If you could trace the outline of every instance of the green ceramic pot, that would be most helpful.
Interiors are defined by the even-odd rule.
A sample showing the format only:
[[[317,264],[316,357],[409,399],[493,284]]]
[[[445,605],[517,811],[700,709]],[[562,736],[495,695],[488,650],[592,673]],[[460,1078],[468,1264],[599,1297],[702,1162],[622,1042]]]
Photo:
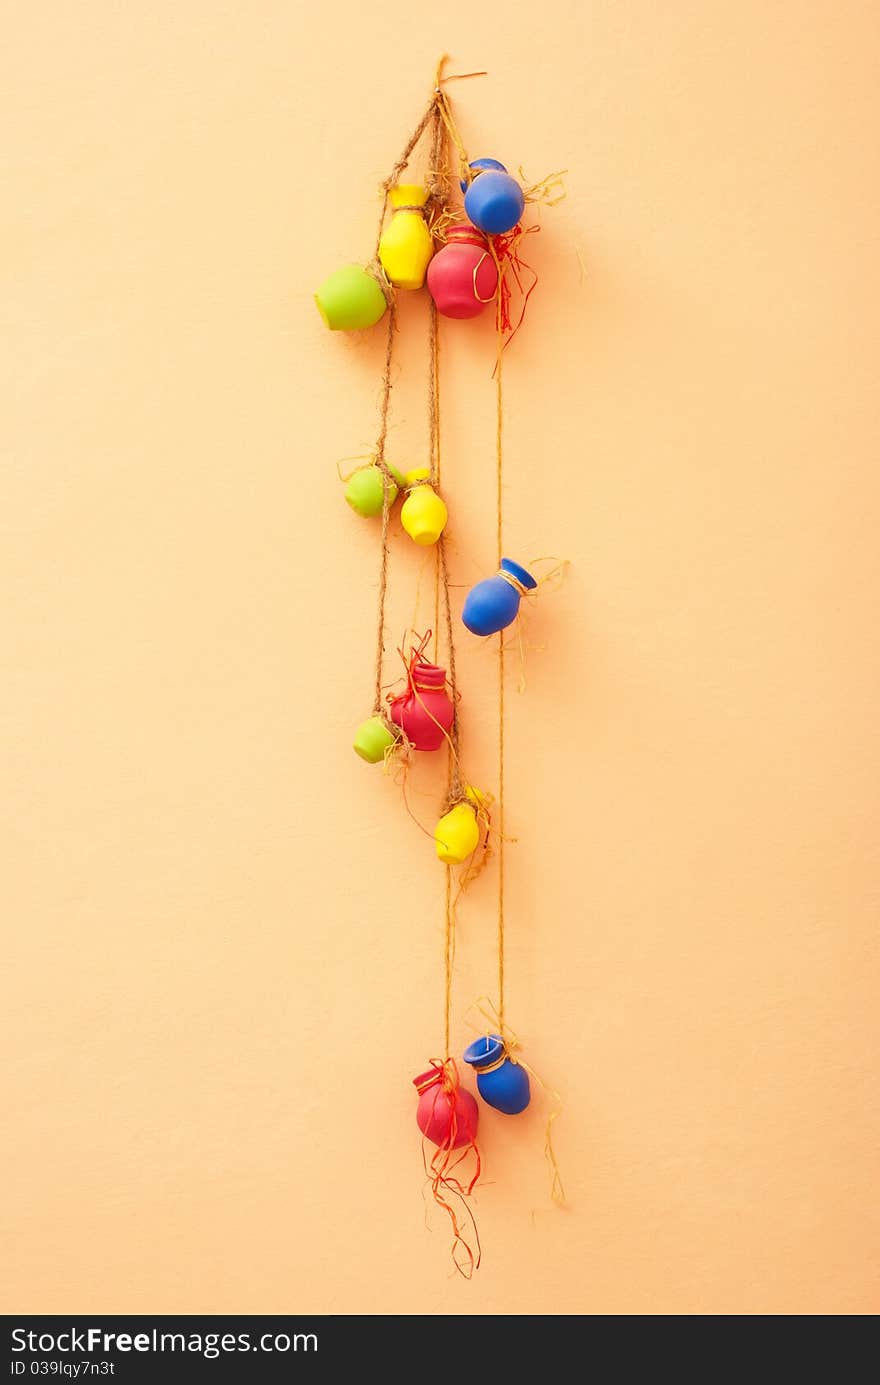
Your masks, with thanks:
[[[364,517],[373,517],[381,514],[383,506],[383,475],[379,466],[374,463],[359,469],[350,477],[346,485],[345,498],[350,507],[358,514]],[[405,483],[401,474],[389,466],[389,470],[394,479],[389,488],[389,504],[393,504],[397,497],[399,490]]]
[[[380,716],[374,715],[358,727],[353,744],[354,751],[367,762],[373,764],[382,762],[388,749],[399,739]]]
[[[315,295],[316,304],[327,325],[333,330],[358,330],[371,327],[383,317],[388,307],[386,296],[376,277],[360,265],[347,265],[333,272],[322,284]]]

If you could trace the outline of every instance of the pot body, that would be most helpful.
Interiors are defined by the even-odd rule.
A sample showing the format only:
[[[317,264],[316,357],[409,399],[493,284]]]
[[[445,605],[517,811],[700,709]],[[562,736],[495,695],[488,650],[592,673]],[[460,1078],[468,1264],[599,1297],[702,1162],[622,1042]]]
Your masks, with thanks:
[[[441,1149],[456,1149],[473,1142],[476,1138],[479,1116],[479,1108],[472,1094],[459,1086],[450,1090],[433,1071],[422,1075],[413,1081],[420,1090],[416,1116],[418,1126],[424,1136]]]
[[[454,706],[445,688],[445,670],[435,665],[417,662],[411,667],[408,691],[390,701],[390,719],[401,728],[416,750],[435,751],[443,745],[454,721]]]
[[[445,527],[448,517],[447,506],[428,483],[412,485],[403,503],[400,514],[401,526],[418,546],[430,546],[437,543]]]
[[[500,576],[496,575],[482,581],[470,590],[463,606],[462,615],[463,623],[471,632],[481,636],[487,636],[497,633],[508,626],[515,620],[520,604],[520,594]]]
[[[480,830],[474,805],[462,802],[454,805],[438,822],[434,833],[437,855],[440,861],[452,865],[461,864],[469,858],[478,847],[480,839]]]
[[[374,517],[382,513],[383,506],[384,478],[381,468],[374,463],[357,470],[351,475],[346,484],[345,499],[354,512],[363,517]],[[398,488],[403,482],[398,473],[389,484],[389,505],[393,504],[398,494]],[[393,469],[389,468],[393,475]]]
[[[384,761],[386,753],[397,742],[397,737],[381,716],[374,715],[359,726],[354,739],[353,748],[358,755],[368,763],[374,764]]]
[[[488,636],[503,630],[515,620],[519,610],[521,597],[521,588],[532,591],[538,583],[525,568],[509,559],[503,557],[499,573],[476,584],[468,593],[462,611],[462,621],[471,632],[481,636]]]
[[[464,205],[467,216],[477,228],[487,234],[496,235],[505,234],[514,228],[522,217],[525,201],[525,195],[519,182],[496,160],[475,160],[470,166],[476,174],[466,191]]]
[[[472,225],[451,226],[447,234],[447,242],[436,254],[428,267],[427,284],[438,311],[443,315],[455,319],[467,319],[477,316],[494,297],[497,290],[498,274],[496,265],[489,251],[486,237]]]
[[[358,330],[371,327],[383,317],[388,306],[385,294],[376,278],[364,267],[357,265],[347,265],[333,272],[322,284],[315,295],[316,304],[327,326],[334,330]]]
[[[464,1061],[475,1069],[479,1094],[487,1104],[505,1114],[515,1115],[525,1110],[530,1101],[530,1084],[528,1074],[522,1066],[511,1059],[500,1035],[488,1035],[474,1041],[463,1053]],[[480,1070],[489,1067],[489,1072]]]
[[[391,283],[400,289],[413,290],[421,288],[433,253],[433,241],[422,211],[427,199],[426,188],[415,185],[399,185],[389,191],[389,202],[392,209],[391,219],[383,231],[379,244],[379,259]]]

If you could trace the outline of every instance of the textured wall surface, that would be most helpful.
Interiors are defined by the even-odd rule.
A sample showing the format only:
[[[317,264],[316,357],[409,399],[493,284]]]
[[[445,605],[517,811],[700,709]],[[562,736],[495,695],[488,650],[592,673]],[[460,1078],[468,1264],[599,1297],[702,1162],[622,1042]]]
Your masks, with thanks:
[[[872,3],[551,0],[529,14],[449,0],[430,14],[413,7],[157,0],[148,6],[35,2],[7,14],[3,85],[9,155],[0,260],[3,289],[3,804],[5,1173],[2,1302],[7,1311],[845,1313],[876,1310],[876,1089],[878,684],[878,12]],[[355,342],[325,332],[310,297],[334,265],[369,254],[378,185],[426,101],[435,59],[447,48],[457,71],[488,67],[490,76],[452,88],[467,146],[539,176],[566,167],[569,193],[528,247],[541,282],[508,360],[507,535],[511,553],[570,557],[570,579],[530,617],[526,692],[509,696],[509,1020],[567,1103],[557,1137],[571,1208],[548,1210],[540,1102],[518,1123],[483,1117],[482,1270],[470,1286],[451,1274],[445,1230],[424,1226],[412,1077],[441,1046],[441,873],[393,783],[354,759],[349,736],[371,701],[377,532],[344,508],[334,466],[374,438],[382,330]],[[494,560],[492,330],[483,322],[442,333],[443,461],[456,595]],[[403,305],[390,456],[406,466],[424,460],[425,303]],[[486,873],[463,904],[455,982],[455,1050],[467,1040],[466,1006],[494,985],[494,882]],[[461,631],[460,667],[468,774],[494,787],[494,657]],[[431,623],[431,564],[402,538],[393,551],[390,653],[408,623]],[[423,766],[410,784],[413,813],[432,824],[440,767]]]

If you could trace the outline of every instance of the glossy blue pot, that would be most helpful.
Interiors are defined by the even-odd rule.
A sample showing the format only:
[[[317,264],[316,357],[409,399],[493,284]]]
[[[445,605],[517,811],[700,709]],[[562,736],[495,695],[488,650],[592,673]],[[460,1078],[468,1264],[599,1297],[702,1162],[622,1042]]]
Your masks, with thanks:
[[[511,1059],[500,1035],[485,1035],[470,1044],[463,1054],[464,1061],[472,1067],[476,1074],[478,1092],[486,1103],[505,1114],[515,1115],[521,1112],[528,1106],[530,1099],[530,1086],[528,1074],[522,1066]]]
[[[483,636],[491,635],[504,629],[514,621],[518,613],[523,590],[533,590],[537,585],[536,580],[525,568],[512,560],[503,557],[499,573],[480,582],[472,588],[466,597],[462,613],[463,624],[473,633]]]
[[[524,191],[519,182],[508,173],[504,165],[493,159],[478,159],[470,163],[470,168],[475,171],[475,176],[469,185],[462,183],[462,189],[465,193],[464,205],[466,214],[473,225],[485,233],[492,235],[504,234],[514,228],[522,217],[525,201]]]

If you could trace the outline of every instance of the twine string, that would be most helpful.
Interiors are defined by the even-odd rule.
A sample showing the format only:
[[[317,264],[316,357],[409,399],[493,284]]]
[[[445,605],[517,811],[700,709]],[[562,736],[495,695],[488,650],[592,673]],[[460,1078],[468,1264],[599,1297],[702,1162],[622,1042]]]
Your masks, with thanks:
[[[448,737],[448,772],[447,801],[462,794],[459,748],[459,722],[456,668],[446,536],[443,532],[437,542],[434,593],[435,662],[438,658],[441,596],[445,629],[447,676],[453,709],[453,718]],[[439,328],[437,308],[431,297],[429,302],[428,423],[429,479],[435,489],[439,488],[441,473],[439,372]],[[450,123],[444,116],[444,104],[448,111],[449,104],[441,86],[444,57],[438,65],[431,136],[430,163],[435,189],[444,187],[447,179],[447,147]],[[455,912],[452,891],[452,868],[447,864],[445,872],[444,918],[444,1053],[449,1054],[451,1023],[452,988],[455,942]]]
[[[498,637],[498,782],[497,805],[498,845],[497,911],[498,1022],[503,1026],[505,1002],[505,766],[505,652],[503,630]],[[504,334],[500,312],[496,316],[496,432],[495,441],[496,463],[496,534],[497,564],[500,572],[503,554],[503,486],[504,482],[503,467],[503,368]],[[496,254],[490,240],[491,252],[500,272]]]
[[[451,1001],[454,946],[454,917],[452,905],[452,889],[451,868],[448,864],[445,869],[445,915],[444,938],[444,967],[445,977],[444,1000],[444,1054],[450,1054]]]
[[[545,1126],[545,1141],[544,1152],[550,1175],[550,1191],[551,1201],[560,1207],[566,1206],[566,1198],[561,1172],[553,1143],[553,1127],[563,1109],[563,1102],[559,1092],[548,1083],[517,1051],[521,1044],[516,1033],[504,1025],[499,1012],[488,997],[482,995],[469,1008],[464,1020],[470,1027],[487,1036],[496,1031],[502,1039],[503,1049],[501,1057],[491,1065],[480,1069],[482,1073],[498,1070],[506,1060],[519,1065],[535,1080],[551,1102]],[[477,1025],[472,1016],[474,1010],[484,1023]]]
[[[443,88],[444,84],[454,80],[460,80],[487,75],[485,71],[443,76],[443,69],[449,55],[442,55],[436,71],[434,96],[444,125],[458,155],[460,177],[468,184],[472,181],[473,174],[469,164],[468,155],[456,123],[449,98]]]
[[[383,475],[383,493],[376,649],[375,712],[382,716],[383,668],[389,552],[388,536],[393,478],[385,459],[389,417],[396,317],[393,293],[378,263],[378,251],[388,207],[390,189],[396,184],[424,133],[430,129],[429,166],[425,181],[428,194],[425,216],[431,230],[449,217],[445,194],[450,175],[447,144],[455,145],[462,178],[469,182],[471,175],[466,152],[443,83],[457,78],[444,76],[445,54],[438,63],[431,100],[382,186],[383,197],[376,238],[376,272],[390,302],[375,459]],[[456,1150],[458,1074],[454,1060],[450,1058],[452,991],[455,944],[455,912],[451,867],[445,867],[444,939],[443,1060],[431,1064],[441,1070],[442,1079],[434,1098],[448,1101],[451,1117],[449,1143],[424,1162],[434,1203],[448,1215],[452,1232],[452,1258],[457,1270],[468,1279],[480,1263],[479,1233],[468,1201],[480,1175],[480,1155],[473,1136],[462,1149]],[[447,681],[453,712],[450,730],[445,733],[448,749],[448,799],[458,801],[464,794],[459,758],[458,698],[446,535],[441,533],[437,546],[434,587],[435,628],[434,660],[438,663],[441,604],[446,642]],[[441,468],[440,439],[438,314],[430,299],[428,334],[428,484],[439,488]],[[425,705],[411,673],[427,642],[427,637],[410,659],[408,683],[416,700]],[[467,1174],[462,1167],[466,1159],[473,1166]],[[461,78],[484,74],[466,73]]]
[[[398,181],[401,174],[407,166],[414,151],[433,116],[437,98],[433,95],[431,101],[408,139],[400,156],[393,166],[391,172],[379,187],[383,194],[375,244],[375,256],[378,260],[378,251],[384,225],[388,201],[388,195],[391,189]]]
[[[467,1142],[456,1148],[458,1129],[457,1100],[460,1083],[455,1059],[447,1057],[442,1060],[431,1059],[431,1066],[438,1075],[427,1087],[436,1085],[431,1111],[432,1124],[438,1106],[447,1105],[450,1117],[448,1139],[429,1158],[424,1137],[422,1143],[424,1166],[433,1200],[448,1216],[452,1232],[451,1256],[456,1269],[468,1280],[480,1265],[481,1251],[478,1228],[468,1200],[477,1184],[481,1170],[480,1153],[473,1134]],[[461,1221],[455,1209],[465,1217]]]
[[[434,297],[429,294],[428,310],[429,314],[428,333],[428,438],[429,482],[436,490],[440,481],[440,466],[439,357],[438,316]],[[444,127],[435,95],[431,136],[430,159],[431,178],[435,189],[444,187],[446,173]],[[441,550],[443,539],[442,533],[436,546],[434,582],[434,619],[433,626],[435,634],[434,655],[436,663],[439,657]]]
[[[391,505],[391,489],[394,482],[385,458],[391,396],[394,337],[396,326],[396,311],[393,293],[388,285],[385,292],[389,302],[386,347],[381,389],[379,431],[375,449],[375,460],[383,476],[383,499],[381,523],[379,584],[377,606],[376,666],[374,697],[374,713],[382,715],[382,671],[383,667],[389,556],[388,536]],[[387,209],[389,191],[398,181],[426,129],[433,123],[435,132],[432,138],[432,165],[429,171],[428,186],[431,197],[437,197],[437,166],[439,161],[433,154],[441,145],[438,87],[442,77],[442,69],[446,60],[445,55],[437,68],[434,91],[428,106],[410,135],[399,157],[381,186],[383,194],[374,252],[374,266],[384,288],[388,284],[377,258]]]
[[[392,380],[393,354],[396,313],[393,301],[389,303],[388,314],[386,347],[380,398],[380,424],[375,450],[375,461],[382,474],[383,490],[380,543],[380,560],[377,609],[376,660],[374,698],[374,714],[382,715],[383,666],[389,558],[389,528],[392,488],[395,484],[385,458],[385,447],[387,438]]]
[[[526,598],[529,594],[530,590],[511,573],[500,567],[496,575],[501,579],[505,581],[518,592],[521,598]]]
[[[405,170],[421,138],[432,122],[442,123],[456,147],[461,165],[461,176],[469,182],[471,178],[467,155],[452,110],[451,103],[443,88],[447,82],[487,75],[483,72],[444,75],[443,71],[449,55],[444,54],[437,65],[431,100],[410,135],[401,153],[380,188],[383,194],[375,245],[376,259],[386,216],[389,192]],[[441,168],[439,156],[434,155],[431,159],[426,182],[431,199],[437,199],[448,176],[446,170]]]
[[[389,195],[426,131],[430,133],[425,207],[402,207],[423,214],[433,235],[452,219],[445,193],[451,177],[454,147],[462,180],[468,185],[474,176],[443,83],[484,73],[444,77],[445,54],[437,66],[431,99],[385,181],[377,235],[375,271],[389,302],[385,355],[380,394],[379,429],[373,458],[383,477],[383,492],[376,646],[375,713],[383,717],[383,669],[388,581],[390,512],[395,483],[385,458],[389,421],[396,321],[394,293],[378,262],[378,250],[388,209]],[[479,1236],[469,1201],[480,1174],[480,1154],[473,1138],[456,1150],[458,1071],[450,1054],[457,901],[474,867],[470,866],[454,892],[451,866],[445,866],[443,954],[443,1060],[431,1062],[437,1071],[435,1101],[448,1102],[450,1118],[449,1140],[429,1158],[422,1144],[432,1201],[448,1215],[452,1233],[452,1259],[458,1271],[468,1279],[481,1262]],[[487,803],[476,809],[484,844],[476,874],[488,858],[490,834],[497,837],[497,955],[498,1007],[493,1013],[505,1046],[504,1059],[520,1063],[553,1100],[546,1127],[545,1152],[551,1171],[551,1197],[563,1203],[564,1193],[552,1141],[552,1127],[561,1110],[560,1098],[521,1057],[512,1055],[519,1041],[505,1026],[505,641],[501,631],[498,643],[498,782],[494,825],[490,825]],[[513,334],[504,290],[506,270],[527,300],[534,284],[524,292],[518,272],[525,267],[517,252],[518,239],[488,238],[488,249],[497,270],[496,341],[496,425],[495,429],[497,566],[502,576],[523,596],[522,584],[501,569],[504,540],[504,421],[503,358],[505,341]],[[444,531],[437,541],[434,580],[434,662],[439,664],[441,617],[446,647],[447,682],[453,713],[449,731],[442,728],[448,752],[447,808],[467,798],[460,760],[460,730],[447,537]],[[433,299],[428,300],[428,484],[439,490],[441,474],[439,363],[439,319]],[[415,665],[428,646],[430,631],[407,660],[410,692],[439,727],[440,723],[427,708],[413,674]],[[551,200],[557,190],[551,178],[529,190],[529,200]]]

